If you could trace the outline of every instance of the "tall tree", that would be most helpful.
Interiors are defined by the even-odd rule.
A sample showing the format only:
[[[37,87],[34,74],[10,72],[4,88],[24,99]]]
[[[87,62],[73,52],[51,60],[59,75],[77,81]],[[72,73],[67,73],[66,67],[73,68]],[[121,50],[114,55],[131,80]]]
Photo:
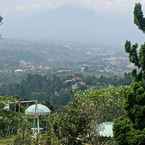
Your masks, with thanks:
[[[126,41],[125,45],[125,49],[128,54],[129,54],[129,61],[135,65],[135,69],[132,71],[132,75],[135,77],[135,81],[131,86],[126,96],[126,101],[125,105],[126,115],[123,116],[116,120],[114,126],[114,137],[117,145],[145,145],[145,43],[140,46],[137,43],[132,45],[130,41]],[[134,10],[134,22],[140,30],[144,33],[145,31],[145,19],[143,14],[142,7],[140,3],[136,3]]]
[[[145,20],[142,9],[142,5],[140,3],[136,3],[134,10],[134,22],[138,27],[141,31],[145,32]]]
[[[126,41],[125,45],[125,49],[128,54],[129,54],[129,58],[130,62],[134,64],[136,68],[132,71],[132,74],[135,78],[137,80],[141,81],[141,80],[145,81],[145,43],[140,46],[137,43],[133,44],[132,45],[130,41]],[[142,7],[140,3],[136,3],[134,10],[134,22],[140,30],[144,33],[145,33],[145,18],[143,14]]]
[[[0,16],[0,24],[2,24],[3,18],[4,17]]]

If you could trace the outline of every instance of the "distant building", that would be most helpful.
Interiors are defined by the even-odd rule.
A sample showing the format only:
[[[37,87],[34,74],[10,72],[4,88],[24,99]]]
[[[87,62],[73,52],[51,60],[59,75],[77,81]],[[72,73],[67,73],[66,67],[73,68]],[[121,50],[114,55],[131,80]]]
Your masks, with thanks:
[[[72,72],[72,70],[66,69],[60,69],[62,70],[58,70],[57,73],[68,73]]]
[[[64,83],[71,86],[72,87],[72,91],[73,90],[79,89],[86,88],[86,83],[82,81],[82,80],[79,76],[75,75],[74,77],[73,75],[73,78],[69,80],[66,80]]]
[[[87,71],[89,68],[89,66],[85,64],[81,66],[81,72]]]
[[[16,68],[15,73],[19,72],[23,72],[25,71],[21,69],[17,69]]]

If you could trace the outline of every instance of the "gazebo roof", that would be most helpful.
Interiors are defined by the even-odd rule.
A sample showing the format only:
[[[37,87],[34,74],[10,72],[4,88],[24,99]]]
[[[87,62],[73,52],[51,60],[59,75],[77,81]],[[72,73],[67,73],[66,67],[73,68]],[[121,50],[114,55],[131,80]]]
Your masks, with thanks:
[[[25,110],[25,114],[28,115],[36,116],[34,115],[38,116],[43,115],[48,115],[51,111],[47,106],[40,104],[35,104],[30,106]]]

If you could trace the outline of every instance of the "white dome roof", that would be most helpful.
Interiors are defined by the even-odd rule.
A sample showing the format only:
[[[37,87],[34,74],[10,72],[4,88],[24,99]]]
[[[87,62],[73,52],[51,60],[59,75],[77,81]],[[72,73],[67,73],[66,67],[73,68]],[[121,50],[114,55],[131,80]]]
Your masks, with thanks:
[[[46,115],[50,113],[51,111],[49,108],[44,105],[40,104],[34,104],[36,105],[32,105],[28,107],[25,111],[25,114],[28,115]]]

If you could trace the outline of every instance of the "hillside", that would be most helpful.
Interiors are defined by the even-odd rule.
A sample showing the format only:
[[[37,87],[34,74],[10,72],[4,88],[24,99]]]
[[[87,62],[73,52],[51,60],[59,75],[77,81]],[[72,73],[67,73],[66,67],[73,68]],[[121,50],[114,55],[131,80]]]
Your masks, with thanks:
[[[124,53],[119,48],[118,50],[114,48],[101,45],[95,45],[93,44],[89,45],[77,43],[68,42],[64,43],[47,43],[33,42],[17,40],[5,39],[1,39],[0,42],[0,70],[3,71],[4,69],[9,70],[23,69],[26,68],[29,70],[31,69],[35,69],[37,67],[41,69],[49,68],[53,68],[56,67],[57,69],[64,68],[62,69],[81,70],[85,70],[83,69],[93,72],[114,72],[114,70],[118,73],[128,71],[129,67],[128,66],[128,60]]]

